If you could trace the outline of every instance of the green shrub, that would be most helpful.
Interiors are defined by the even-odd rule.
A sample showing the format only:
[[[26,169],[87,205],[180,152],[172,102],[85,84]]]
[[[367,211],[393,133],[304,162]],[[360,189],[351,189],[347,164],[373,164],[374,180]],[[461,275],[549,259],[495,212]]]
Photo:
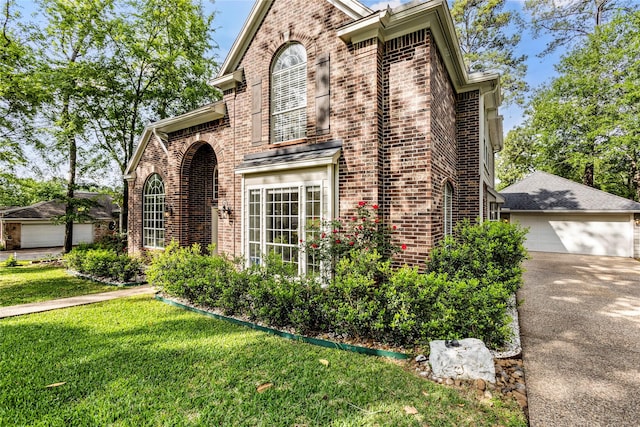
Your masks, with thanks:
[[[454,231],[454,236],[448,236],[436,247],[431,252],[427,267],[428,271],[447,273],[451,277],[465,278],[470,279],[475,278],[495,282],[503,282],[513,294],[520,286],[522,281],[522,261],[527,258],[527,252],[523,245],[527,230],[516,225],[504,222],[485,222],[478,224],[472,225],[466,220],[458,223]]]
[[[282,261],[281,257],[273,253],[263,256],[263,264],[240,269],[241,260],[231,260],[224,256],[202,254],[199,245],[181,249],[175,242],[155,256],[147,273],[149,281],[171,295],[187,299],[194,303],[219,308],[226,314],[246,316],[253,320],[277,327],[291,327],[302,333],[323,331],[406,346],[425,344],[430,340],[476,337],[492,347],[498,347],[510,336],[509,319],[506,312],[507,301],[520,284],[522,271],[520,265],[526,254],[522,245],[524,232],[509,224],[487,223],[472,226],[468,222],[456,228],[457,238],[448,238],[435,250],[429,263],[430,273],[421,273],[417,267],[392,268],[390,259],[373,248],[365,246],[347,250],[333,265],[335,274],[322,285],[318,277],[297,277],[297,266]]]
[[[129,257],[127,254],[116,253],[115,251],[107,249],[99,249],[94,246],[85,245],[74,248],[71,252],[64,255],[64,261],[68,268],[75,270],[81,273],[97,277],[109,278],[122,282],[128,282],[135,278],[141,271],[141,262],[136,258]]]
[[[5,261],[4,264],[5,267],[15,267],[19,265],[19,264],[16,258],[12,253]]]
[[[115,233],[113,234],[108,234],[101,237],[94,245],[95,247],[103,249],[107,249],[112,250],[117,253],[125,253],[127,249],[127,233]]]

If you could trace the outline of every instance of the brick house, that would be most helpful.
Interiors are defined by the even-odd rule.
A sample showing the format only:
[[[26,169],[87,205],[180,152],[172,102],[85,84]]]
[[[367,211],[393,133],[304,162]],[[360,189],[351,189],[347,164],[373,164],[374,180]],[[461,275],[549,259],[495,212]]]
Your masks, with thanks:
[[[179,116],[152,123],[146,128],[125,174],[129,187],[129,246],[133,254],[145,248],[161,248],[173,239],[182,245],[215,243],[219,251],[243,256],[249,261],[258,262],[262,254],[274,250],[298,264],[302,273],[307,268],[298,247],[307,220],[320,217],[327,219],[349,215],[361,200],[378,204],[384,222],[398,226],[393,238],[409,247],[398,256],[398,261],[421,265],[431,249],[458,220],[495,217],[500,196],[494,190],[494,153],[502,148],[502,119],[497,110],[501,100],[498,74],[467,74],[446,0],[409,3],[392,10],[373,11],[354,0],[257,0],[244,26],[212,84],[223,92],[222,100]]]

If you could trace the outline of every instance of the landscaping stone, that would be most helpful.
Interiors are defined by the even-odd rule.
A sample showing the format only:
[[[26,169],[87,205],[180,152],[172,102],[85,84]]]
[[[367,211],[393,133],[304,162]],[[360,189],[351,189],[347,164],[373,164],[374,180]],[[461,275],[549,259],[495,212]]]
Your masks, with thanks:
[[[447,341],[443,340],[430,341],[430,353],[429,360],[434,376],[442,378],[465,379],[473,380],[478,379],[482,379],[488,382],[495,382],[495,369],[493,356],[481,340],[473,338],[466,338],[468,339]]]

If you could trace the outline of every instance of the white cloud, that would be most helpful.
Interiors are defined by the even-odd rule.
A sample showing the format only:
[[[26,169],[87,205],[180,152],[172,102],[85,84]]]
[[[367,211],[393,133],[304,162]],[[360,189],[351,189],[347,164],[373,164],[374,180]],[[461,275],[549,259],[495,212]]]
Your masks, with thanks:
[[[374,11],[379,10],[383,10],[387,8],[387,6],[391,7],[392,9],[397,7],[404,3],[406,3],[406,0],[393,0],[389,1],[380,1],[373,4],[368,7]]]

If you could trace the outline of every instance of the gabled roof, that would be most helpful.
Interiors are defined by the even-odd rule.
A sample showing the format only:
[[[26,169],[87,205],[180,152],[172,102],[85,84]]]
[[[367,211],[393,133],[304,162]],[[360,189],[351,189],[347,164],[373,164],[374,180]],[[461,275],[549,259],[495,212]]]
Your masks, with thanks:
[[[222,101],[217,101],[181,115],[160,120],[147,125],[130,160],[124,175],[125,179],[135,178],[134,172],[151,137],[155,135],[159,141],[164,151],[168,156],[168,151],[165,145],[168,138],[168,133],[216,120],[224,117],[226,113],[226,104]]]
[[[223,89],[228,84],[232,84],[240,78],[237,74],[233,75],[250,44],[274,0],[257,0],[252,9],[239,34],[231,48],[220,70],[218,78],[215,79],[210,83]],[[355,0],[326,0],[350,17],[355,20],[371,14],[372,10]]]
[[[326,0],[346,14],[354,20],[338,30],[338,36],[346,43],[355,43],[376,37],[383,41],[388,40],[426,28],[430,29],[442,54],[448,72],[457,91],[466,91],[482,88],[493,96],[486,100],[487,108],[496,108],[501,103],[499,83],[499,75],[495,73],[467,73],[453,23],[446,0],[413,1],[391,10],[374,11],[354,0]],[[223,90],[231,89],[243,80],[242,70],[238,68],[243,57],[274,0],[257,0],[242,29],[220,70],[218,77],[212,80],[211,84]]]
[[[65,214],[65,207],[64,203],[58,201],[52,200],[37,203],[29,206],[12,208],[0,211],[0,218],[4,219],[23,220],[50,220]],[[114,205],[110,196],[103,194],[88,192],[79,192],[75,193],[76,198],[89,199],[93,199],[97,202],[96,206],[90,208],[89,214],[93,219],[100,220],[109,220],[113,219],[113,214],[119,209]]]
[[[518,212],[542,212],[546,211],[561,212],[640,212],[640,203],[605,192],[587,186],[546,172],[536,171],[520,181],[504,189],[500,193],[505,199],[505,203],[502,208],[505,211]]]

